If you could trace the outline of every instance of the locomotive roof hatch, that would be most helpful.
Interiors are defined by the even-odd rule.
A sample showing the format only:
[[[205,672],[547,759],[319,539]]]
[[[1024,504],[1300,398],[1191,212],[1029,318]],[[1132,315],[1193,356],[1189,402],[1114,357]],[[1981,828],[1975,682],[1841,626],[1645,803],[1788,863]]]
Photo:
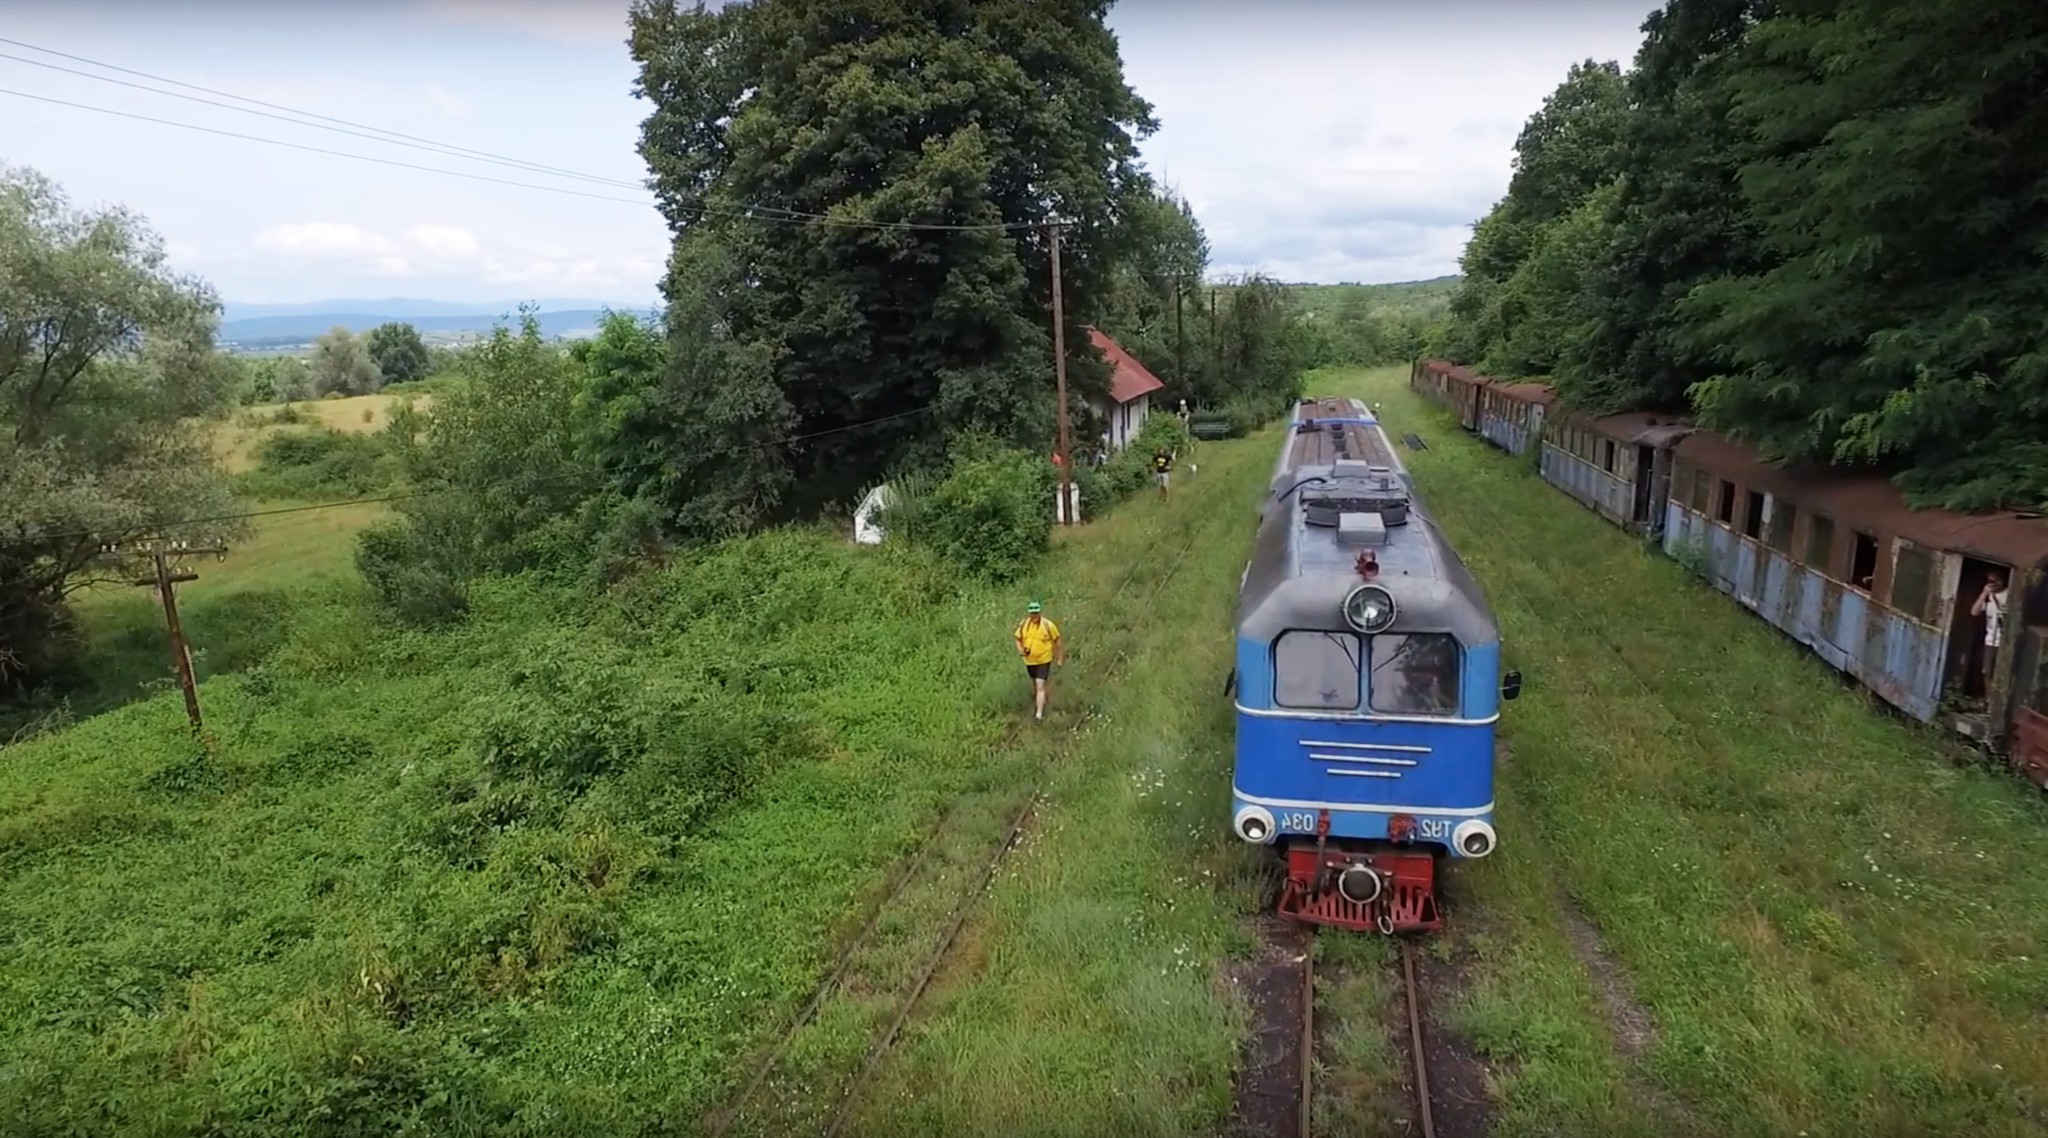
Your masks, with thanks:
[[[1379,526],[1388,527],[1404,525],[1408,520],[1410,497],[1406,482],[1391,468],[1346,459],[1332,465],[1330,477],[1311,491],[1304,488],[1302,502],[1303,520],[1306,525],[1339,529],[1339,542],[1345,544],[1357,544],[1346,537],[1345,518],[1350,515],[1375,515]],[[1384,528],[1379,539],[1384,542]]]

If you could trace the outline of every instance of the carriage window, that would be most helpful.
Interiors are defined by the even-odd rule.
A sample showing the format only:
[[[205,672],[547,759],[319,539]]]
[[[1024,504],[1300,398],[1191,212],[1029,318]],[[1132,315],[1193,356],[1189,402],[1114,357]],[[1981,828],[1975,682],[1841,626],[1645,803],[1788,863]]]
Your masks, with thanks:
[[[1692,473],[1692,480],[1690,504],[1694,511],[1704,516],[1707,511],[1710,480],[1707,471],[1695,468]]]
[[[1614,442],[1610,440],[1602,440],[1602,464],[1605,471],[1609,473],[1615,472],[1615,454],[1616,448]]]
[[[1723,525],[1732,524],[1732,517],[1735,488],[1733,483],[1726,480],[1719,481],[1716,518]]]
[[[1370,701],[1373,711],[1412,714],[1452,714],[1458,710],[1460,666],[1459,648],[1454,638],[1446,634],[1418,633],[1410,634],[1380,634],[1371,639]]]
[[[1834,570],[1832,560],[1833,524],[1830,518],[1817,514],[1810,518],[1806,560],[1807,564],[1825,573],[1832,574]]]
[[[1926,550],[1906,546],[1902,543],[1899,548],[1891,588],[1891,608],[1917,620],[1925,619],[1925,612],[1933,581],[1933,562]]]
[[[1768,544],[1775,550],[1789,554],[1791,549],[1791,541],[1796,519],[1796,508],[1783,500],[1778,500],[1773,503],[1773,508],[1768,531],[1769,535]]]
[[[1283,633],[1274,644],[1275,703],[1280,706],[1319,709],[1354,709],[1359,704],[1361,637],[1349,632],[1297,630]]]
[[[1764,519],[1765,497],[1763,493],[1753,490],[1748,492],[1743,530],[1744,535],[1751,538],[1758,538],[1761,534]]]

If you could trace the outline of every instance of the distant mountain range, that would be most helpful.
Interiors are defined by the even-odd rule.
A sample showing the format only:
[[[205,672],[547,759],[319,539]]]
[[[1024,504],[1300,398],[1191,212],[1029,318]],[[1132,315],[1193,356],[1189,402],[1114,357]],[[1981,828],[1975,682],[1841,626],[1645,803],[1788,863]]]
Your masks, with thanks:
[[[498,315],[514,312],[522,303],[532,303],[544,311],[614,308],[644,308],[648,305],[592,298],[537,298],[478,301],[442,301],[400,297],[376,299],[334,299],[284,303],[255,303],[228,301],[224,303],[223,321],[230,322],[262,317],[285,316],[309,316],[334,313],[375,313],[402,320],[416,317]]]
[[[500,320],[509,321],[523,302],[537,306],[541,333],[550,337],[592,334],[604,310],[648,312],[653,306],[579,298],[547,298],[529,301],[455,302],[392,298],[388,299],[343,299],[284,304],[253,304],[230,302],[225,305],[218,340],[245,349],[277,349],[308,343],[337,325],[361,333],[391,320],[409,323],[430,339],[486,333]]]

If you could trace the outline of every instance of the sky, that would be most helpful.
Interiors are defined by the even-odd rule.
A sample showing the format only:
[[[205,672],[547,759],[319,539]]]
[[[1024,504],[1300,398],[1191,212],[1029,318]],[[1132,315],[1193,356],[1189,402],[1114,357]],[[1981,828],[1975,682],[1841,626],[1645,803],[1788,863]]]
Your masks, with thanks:
[[[638,185],[646,174],[634,147],[647,104],[631,97],[635,69],[624,47],[624,0],[362,0],[291,4],[245,0],[11,0],[0,38],[0,75],[0,163],[32,167],[61,184],[76,206],[123,205],[148,217],[178,270],[206,278],[229,302],[278,303],[399,296],[465,302],[566,296],[635,305],[654,302],[670,236]],[[1519,126],[1578,59],[1631,59],[1650,0],[1315,1],[1125,0],[1110,12],[1130,84],[1152,104],[1161,128],[1141,145],[1146,167],[1189,197],[1211,240],[1213,275],[1262,271],[1284,280],[1382,282],[1451,274],[1472,223],[1505,191]],[[36,50],[46,49],[301,110],[607,179],[573,180],[407,149],[133,89],[20,61],[30,60],[161,88],[164,84]],[[311,153],[23,98],[24,94],[403,163],[580,191],[581,197]]]

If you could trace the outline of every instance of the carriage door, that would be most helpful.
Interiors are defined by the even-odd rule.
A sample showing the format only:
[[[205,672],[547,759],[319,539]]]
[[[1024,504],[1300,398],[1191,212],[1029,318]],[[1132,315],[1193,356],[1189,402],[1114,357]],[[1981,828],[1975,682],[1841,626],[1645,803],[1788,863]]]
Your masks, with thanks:
[[[1652,446],[1637,444],[1636,449],[1636,460],[1633,472],[1633,494],[1632,517],[1635,524],[1644,527],[1646,532],[1654,532],[1656,528],[1652,508],[1654,503],[1660,502],[1663,496],[1652,483],[1668,481],[1668,470],[1659,470],[1657,464],[1657,452]]]

